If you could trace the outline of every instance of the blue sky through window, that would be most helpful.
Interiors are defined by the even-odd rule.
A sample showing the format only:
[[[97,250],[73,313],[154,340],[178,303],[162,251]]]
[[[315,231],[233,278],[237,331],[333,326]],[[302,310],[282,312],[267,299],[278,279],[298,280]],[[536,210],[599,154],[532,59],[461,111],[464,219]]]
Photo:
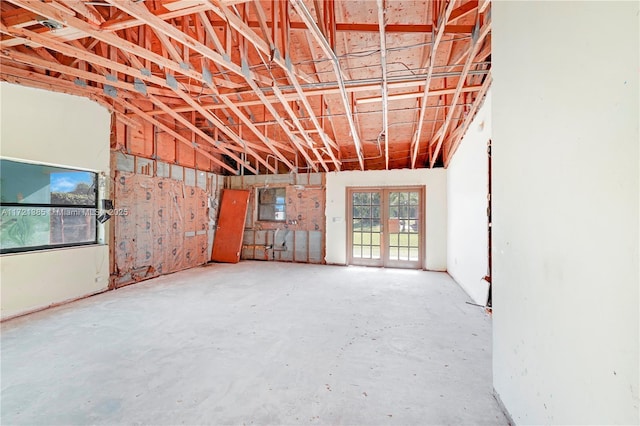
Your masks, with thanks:
[[[90,186],[93,186],[92,173],[88,172],[63,172],[61,173],[51,173],[50,178],[50,184],[51,192],[70,192],[74,190],[79,183],[85,183]]]

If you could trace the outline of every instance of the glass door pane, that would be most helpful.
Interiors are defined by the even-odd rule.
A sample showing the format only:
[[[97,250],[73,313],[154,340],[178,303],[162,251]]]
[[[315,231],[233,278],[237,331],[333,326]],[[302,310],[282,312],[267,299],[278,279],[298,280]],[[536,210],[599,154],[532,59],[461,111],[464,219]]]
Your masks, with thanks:
[[[421,207],[419,190],[408,190],[389,190],[387,195],[388,203],[388,214],[387,218],[388,236],[388,255],[386,264],[389,266],[404,267],[420,267],[420,244],[421,240],[420,231],[421,227],[420,218],[420,211]]]
[[[381,191],[351,191],[350,203],[351,215],[350,222],[351,242],[351,264],[362,265],[382,265],[382,237],[381,220],[382,208],[381,210],[382,196]]]

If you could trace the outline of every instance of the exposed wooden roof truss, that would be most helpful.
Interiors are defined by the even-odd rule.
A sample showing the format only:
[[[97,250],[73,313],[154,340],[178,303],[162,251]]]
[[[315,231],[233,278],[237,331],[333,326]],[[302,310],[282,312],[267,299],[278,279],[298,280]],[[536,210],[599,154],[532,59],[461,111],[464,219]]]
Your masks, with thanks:
[[[287,1],[237,0],[4,0],[0,5],[1,56],[0,80],[88,97],[110,109],[121,126],[134,128],[146,125],[191,148],[211,161],[212,166],[228,174],[300,171],[326,171],[437,167],[448,164],[490,84],[490,4],[483,0],[291,0]]]

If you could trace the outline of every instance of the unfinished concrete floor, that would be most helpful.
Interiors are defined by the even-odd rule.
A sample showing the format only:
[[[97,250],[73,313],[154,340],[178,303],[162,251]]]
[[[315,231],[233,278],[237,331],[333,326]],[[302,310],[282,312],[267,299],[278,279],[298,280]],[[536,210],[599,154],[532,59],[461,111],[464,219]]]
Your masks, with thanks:
[[[465,303],[467,296],[446,273],[260,262],[242,262],[236,265],[211,265],[166,276],[4,323],[2,327],[1,376],[1,424],[155,424],[284,424],[422,425],[431,424],[508,424],[492,395],[491,372],[491,321],[480,308]]]

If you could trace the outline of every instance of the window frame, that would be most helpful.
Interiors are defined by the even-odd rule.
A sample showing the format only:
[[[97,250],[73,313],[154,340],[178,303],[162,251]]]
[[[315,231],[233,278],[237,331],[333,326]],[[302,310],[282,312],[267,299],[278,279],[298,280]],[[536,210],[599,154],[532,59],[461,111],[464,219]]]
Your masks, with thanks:
[[[283,187],[263,187],[257,188],[257,192],[256,197],[257,197],[256,208],[256,218],[258,222],[281,223],[287,223],[287,214],[286,209],[287,205],[286,200],[286,187],[282,186]],[[283,206],[284,219],[265,219],[261,218],[261,206],[279,206]],[[275,196],[276,202],[272,203],[265,203],[261,202],[261,192],[268,190],[280,190],[284,191],[284,199],[283,203],[277,203],[277,195]],[[276,212],[274,208],[274,213]]]
[[[37,208],[60,209],[76,209],[89,210],[94,213],[89,215],[95,217],[95,224],[94,239],[90,241],[54,244],[36,245],[20,247],[0,248],[0,255],[22,253],[34,252],[53,249],[68,248],[95,245],[99,243],[99,231],[100,223],[97,219],[100,204],[99,195],[99,173],[92,170],[80,169],[42,163],[17,160],[9,158],[2,157],[1,160],[27,165],[58,168],[62,171],[71,172],[80,172],[91,173],[93,176],[93,190],[95,203],[91,205],[79,204],[45,203],[5,202],[0,199],[0,208],[12,207],[37,209]]]

